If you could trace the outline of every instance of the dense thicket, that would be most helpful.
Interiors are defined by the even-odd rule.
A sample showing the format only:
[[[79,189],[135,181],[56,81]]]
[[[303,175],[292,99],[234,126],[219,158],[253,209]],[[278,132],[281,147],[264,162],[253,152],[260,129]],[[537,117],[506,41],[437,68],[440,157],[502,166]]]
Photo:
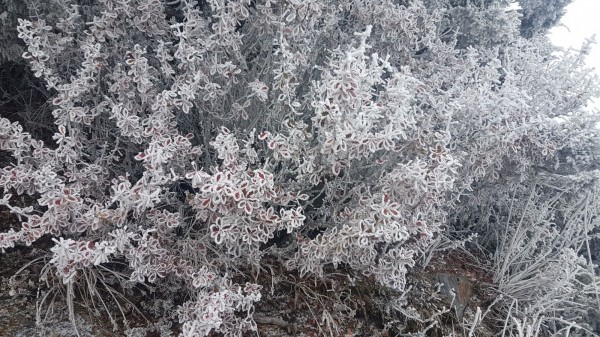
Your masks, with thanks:
[[[0,150],[12,158],[0,172],[1,206],[18,216],[19,225],[0,235],[0,246],[3,250],[51,237],[43,278],[61,278],[72,302],[73,288],[82,284],[92,293],[102,275],[112,275],[110,281],[125,288],[146,282],[165,297],[185,336],[207,336],[213,330],[233,337],[255,329],[254,306],[268,292],[250,278],[278,264],[302,276],[326,280],[342,272],[355,279],[370,279],[401,294],[407,290],[407,274],[447,247],[481,252],[477,267],[490,270],[498,298],[493,302],[499,336],[593,335],[598,296],[596,255],[593,245],[597,233],[598,143],[597,117],[584,107],[598,92],[597,79],[584,67],[584,52],[556,50],[543,35],[558,20],[568,1],[522,1],[522,10],[511,10],[507,1],[276,0],[142,1],[53,1],[46,6],[5,1],[2,32],[4,66],[2,117],[0,121]],[[465,331],[474,333],[487,312],[477,311]],[[36,203],[19,208],[14,201],[18,195],[35,196]],[[393,309],[406,315],[408,309],[399,305]],[[31,73],[18,66],[27,62]],[[30,99],[21,104],[15,95]]]

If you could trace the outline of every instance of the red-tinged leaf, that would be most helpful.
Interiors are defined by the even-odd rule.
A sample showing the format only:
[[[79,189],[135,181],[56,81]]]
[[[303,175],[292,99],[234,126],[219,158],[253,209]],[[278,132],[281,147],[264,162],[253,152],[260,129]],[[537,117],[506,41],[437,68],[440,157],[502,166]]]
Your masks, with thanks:
[[[238,191],[235,192],[233,196],[235,201],[239,201],[240,200],[242,196],[242,192],[238,190]]]
[[[383,201],[384,203],[388,203],[390,199],[389,200],[389,196],[388,194],[384,194],[383,197]]]
[[[251,214],[253,209],[251,205],[249,204],[251,203],[247,203],[244,205],[244,209],[247,214]]]
[[[263,131],[259,134],[258,139],[260,140],[264,140],[269,137],[269,132],[265,131]]]
[[[269,207],[266,212],[266,216],[269,217],[275,216],[274,215],[274,211],[273,207]]]

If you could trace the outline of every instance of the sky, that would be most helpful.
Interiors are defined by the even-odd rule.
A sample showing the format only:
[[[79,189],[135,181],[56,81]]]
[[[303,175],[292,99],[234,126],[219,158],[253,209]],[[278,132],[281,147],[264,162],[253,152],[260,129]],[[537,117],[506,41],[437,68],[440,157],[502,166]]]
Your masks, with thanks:
[[[600,42],[600,21],[598,17],[600,13],[600,0],[576,0],[566,8],[566,13],[561,20],[563,26],[559,26],[552,29],[550,33],[550,38],[554,44],[563,47],[567,47],[580,48],[585,39],[597,34],[597,41]],[[600,49],[597,44],[592,49],[588,62],[600,71]]]
[[[596,35],[596,41],[600,44],[600,0],[574,0],[574,2],[567,6],[566,13],[561,20],[562,26],[554,27],[550,32],[549,37],[554,44],[561,47],[568,48],[580,49],[586,39]],[[588,65],[595,68],[597,74],[600,76],[600,45],[596,44],[592,48],[587,60]],[[596,101],[593,105],[596,108],[600,108],[600,102]]]

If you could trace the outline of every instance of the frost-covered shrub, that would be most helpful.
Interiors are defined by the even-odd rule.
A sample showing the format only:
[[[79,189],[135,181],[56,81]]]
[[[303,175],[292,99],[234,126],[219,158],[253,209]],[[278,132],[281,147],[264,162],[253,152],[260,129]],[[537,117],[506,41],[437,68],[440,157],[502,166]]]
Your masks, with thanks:
[[[478,208],[479,214],[477,220],[481,236],[480,243],[493,252],[492,265],[493,280],[502,298],[503,309],[507,312],[503,335],[518,335],[531,328],[537,331],[533,335],[545,333],[560,335],[573,327],[579,333],[594,332],[594,322],[585,318],[597,303],[598,289],[597,267],[591,257],[592,249],[590,245],[592,234],[598,225],[595,215],[598,211],[597,193],[598,189],[598,171],[583,174],[561,175],[552,173],[538,174],[529,181],[523,182],[504,188],[498,186]]]
[[[391,1],[273,1],[218,0],[173,2],[100,0],[94,6],[61,1],[63,17],[50,26],[42,15],[19,20],[18,33],[28,48],[22,55],[51,94],[54,135],[50,139],[36,140],[17,123],[0,118],[0,150],[9,151],[16,163],[0,171],[0,185],[6,190],[1,203],[21,218],[21,228],[0,234],[0,249],[33,243],[46,234],[55,238],[50,262],[57,276],[70,285],[83,271],[120,258],[127,262],[130,282],[172,283],[192,297],[177,310],[184,336],[206,336],[211,330],[234,336],[257,328],[252,319],[253,305],[261,296],[258,284],[234,284],[233,278],[260,269],[267,254],[302,275],[324,276],[324,266],[343,267],[403,291],[407,272],[448,225],[449,215],[469,218],[488,185],[506,185],[505,179],[518,179],[563,149],[563,139],[588,133],[588,125],[579,128],[572,122],[585,114],[580,108],[594,92],[593,82],[582,69],[581,61],[554,58],[546,41],[519,38],[515,13],[504,13],[514,35],[507,46],[497,47],[497,39],[462,49],[455,38],[440,31],[450,23],[442,9],[430,9],[418,0],[402,6]],[[35,195],[38,204],[23,209],[10,204],[13,194]]]

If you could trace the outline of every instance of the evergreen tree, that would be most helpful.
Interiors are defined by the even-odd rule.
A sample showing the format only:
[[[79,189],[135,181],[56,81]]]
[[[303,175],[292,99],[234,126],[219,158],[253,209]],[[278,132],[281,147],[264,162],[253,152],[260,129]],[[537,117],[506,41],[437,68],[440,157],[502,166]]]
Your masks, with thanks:
[[[527,38],[530,38],[537,35],[542,35],[549,31],[548,30],[556,25],[565,12],[565,7],[572,3],[572,0],[520,0],[519,3],[522,8],[521,13],[522,13],[521,26],[521,35]]]

